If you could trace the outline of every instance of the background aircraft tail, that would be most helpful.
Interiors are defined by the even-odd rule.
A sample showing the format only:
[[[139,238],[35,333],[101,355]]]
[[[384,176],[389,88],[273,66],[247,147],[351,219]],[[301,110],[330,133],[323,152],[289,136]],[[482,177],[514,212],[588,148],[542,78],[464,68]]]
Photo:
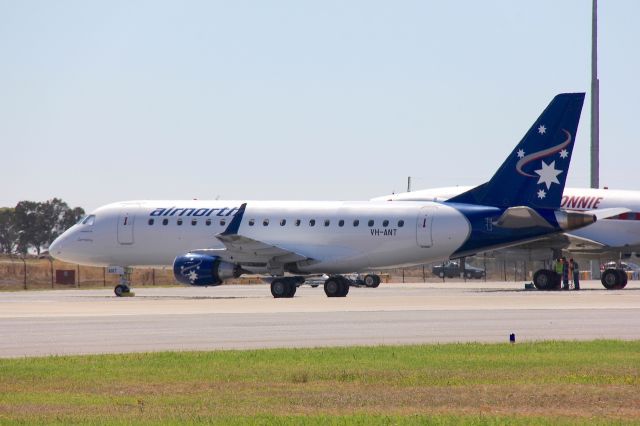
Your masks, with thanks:
[[[580,93],[557,94],[495,174],[490,181],[448,200],[447,203],[463,203],[487,205],[496,207],[529,206],[535,208],[559,208],[566,180],[585,94]]]

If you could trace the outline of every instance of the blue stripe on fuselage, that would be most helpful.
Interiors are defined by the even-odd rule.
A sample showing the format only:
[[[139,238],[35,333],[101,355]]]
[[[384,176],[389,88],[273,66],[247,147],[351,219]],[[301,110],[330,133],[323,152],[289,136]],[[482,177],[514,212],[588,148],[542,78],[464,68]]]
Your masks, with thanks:
[[[553,228],[548,228],[537,226],[517,229],[500,227],[494,224],[506,210],[505,208],[456,203],[446,203],[462,213],[467,219],[471,227],[471,232],[467,240],[450,258],[465,256],[492,249],[507,246],[516,241],[525,242],[548,234],[562,231],[557,222],[553,209],[535,209]]]

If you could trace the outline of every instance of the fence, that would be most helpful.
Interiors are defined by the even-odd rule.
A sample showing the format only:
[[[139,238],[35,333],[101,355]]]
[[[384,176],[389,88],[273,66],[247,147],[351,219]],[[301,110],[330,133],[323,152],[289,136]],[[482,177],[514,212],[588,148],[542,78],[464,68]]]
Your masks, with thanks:
[[[81,266],[58,261],[48,258],[41,259],[34,256],[25,258],[4,256],[0,256],[0,290],[45,289],[114,287],[119,281],[119,276],[106,273],[106,268]],[[486,281],[515,281],[526,282],[531,281],[533,274],[536,270],[545,266],[544,262],[522,261],[508,261],[477,256],[470,263],[486,270]],[[433,263],[410,268],[400,268],[382,271],[383,282],[399,283],[406,282],[440,282],[444,280],[434,275],[431,270]],[[165,268],[135,268],[131,277],[132,287],[179,285],[173,276],[172,267]],[[262,283],[261,278],[254,276],[244,276],[224,283],[226,284],[245,284]],[[65,284],[56,279],[56,271],[73,271],[74,278]]]
[[[25,258],[0,256],[0,290],[41,289],[48,289],[91,287],[114,287],[119,281],[119,276],[106,274],[106,268],[98,267],[89,267],[66,263],[50,259],[39,259],[35,257],[29,257]],[[161,269],[139,269],[135,268],[132,277],[132,284],[136,286],[171,285],[177,284],[173,276],[171,268]],[[73,271],[73,279],[64,281],[60,279],[60,271]]]

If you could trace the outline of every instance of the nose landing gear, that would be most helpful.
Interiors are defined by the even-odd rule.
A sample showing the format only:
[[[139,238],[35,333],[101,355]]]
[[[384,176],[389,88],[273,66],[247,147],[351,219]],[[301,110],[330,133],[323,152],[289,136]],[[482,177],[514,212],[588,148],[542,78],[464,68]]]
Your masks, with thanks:
[[[130,290],[131,276],[133,269],[129,268],[111,267],[109,269],[113,269],[113,273],[119,275],[120,280],[119,284],[114,287],[114,292],[117,297],[131,297],[135,294]]]
[[[125,285],[121,284],[118,284],[114,289],[115,296],[122,297],[129,295],[131,292],[129,287]]]

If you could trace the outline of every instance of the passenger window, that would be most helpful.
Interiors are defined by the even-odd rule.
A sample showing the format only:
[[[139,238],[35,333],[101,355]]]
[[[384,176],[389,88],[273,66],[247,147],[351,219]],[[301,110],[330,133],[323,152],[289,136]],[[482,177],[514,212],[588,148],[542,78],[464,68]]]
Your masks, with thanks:
[[[324,221],[324,226],[327,227],[330,225],[330,219],[329,221],[328,219]]]
[[[191,223],[193,227],[194,226],[197,225],[197,219],[192,219]]]
[[[314,220],[316,219],[311,219],[309,222],[309,226],[313,227],[314,226],[315,226],[316,221]]]
[[[225,219],[221,219],[220,221],[220,225],[223,226],[226,224],[226,220]]]
[[[269,224],[269,219],[264,219],[263,222],[263,226],[268,226]]]
[[[398,227],[403,227],[404,225],[404,220],[399,220],[398,223]]]
[[[163,218],[162,224],[166,226],[166,224],[167,226],[169,221],[166,217],[164,220]]]
[[[286,219],[282,219],[280,222],[280,226],[285,226],[286,224]]]
[[[248,223],[250,227],[251,226],[254,226],[255,221],[254,219],[250,219]]]
[[[357,219],[353,221],[353,225],[354,227],[358,227],[359,225],[359,220]]]
[[[383,223],[383,227],[388,227],[389,223],[389,222],[388,220],[384,220]]]
[[[338,225],[339,227],[343,227],[345,222],[344,220],[339,220]]]
[[[153,225],[154,223],[154,219],[152,218],[151,217],[148,221],[148,225]]]
[[[369,219],[368,224],[369,227],[373,227],[374,225],[374,220],[370,220]]]
[[[180,226],[182,225],[183,221],[180,217],[177,221],[177,225]]]
[[[300,226],[301,224],[301,220],[299,219],[298,218],[295,222],[295,226]]]

